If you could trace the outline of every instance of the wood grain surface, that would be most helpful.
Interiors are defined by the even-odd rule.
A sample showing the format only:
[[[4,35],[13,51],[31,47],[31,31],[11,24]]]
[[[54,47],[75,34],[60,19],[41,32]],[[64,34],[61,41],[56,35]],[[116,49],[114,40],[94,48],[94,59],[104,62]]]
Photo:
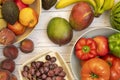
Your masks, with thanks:
[[[17,59],[15,59],[16,67],[14,72],[13,72],[18,78],[18,80],[20,80],[18,70],[20,65],[21,65],[26,61],[29,59],[30,59],[38,54],[39,54],[40,51],[46,49],[44,50],[48,49],[51,50],[56,51],[61,54],[65,61],[68,65],[70,68],[69,64],[70,66],[70,58],[71,50],[75,42],[80,35],[91,28],[96,27],[111,27],[109,20],[109,14],[110,12],[108,11],[104,13],[99,17],[98,18],[94,18],[94,19],[91,25],[87,28],[81,31],[74,31],[73,33],[73,37],[71,41],[67,44],[62,46],[59,46],[50,41],[47,35],[46,29],[47,27],[47,25],[50,19],[54,17],[62,17],[68,20],[69,18],[70,13],[73,6],[72,4],[71,6],[69,6],[63,9],[56,9],[53,7],[49,10],[43,10],[42,8],[41,14],[39,18],[39,21],[32,33],[27,37],[32,40],[33,40],[34,44],[35,44],[35,48],[34,51],[28,54],[25,54],[23,53],[19,50],[19,55]],[[2,55],[2,51],[4,47],[5,46],[0,46],[0,61],[1,61],[6,58]],[[19,48],[19,43],[15,44],[15,46],[17,46]],[[117,1],[119,0],[115,0]]]

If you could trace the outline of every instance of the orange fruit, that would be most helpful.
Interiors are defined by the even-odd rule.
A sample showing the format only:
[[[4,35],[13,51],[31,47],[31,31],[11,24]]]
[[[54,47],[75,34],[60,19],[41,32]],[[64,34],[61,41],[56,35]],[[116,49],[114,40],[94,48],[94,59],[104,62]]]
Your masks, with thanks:
[[[8,23],[8,28],[12,31],[17,35],[20,35],[24,33],[26,28],[27,27],[25,27],[17,21],[16,20],[15,24],[12,25]]]
[[[31,4],[36,1],[34,0],[20,0],[25,4]]]
[[[37,14],[35,10],[29,7],[22,9],[19,14],[19,22],[23,25],[27,27],[33,27],[37,24],[38,20],[38,18]]]

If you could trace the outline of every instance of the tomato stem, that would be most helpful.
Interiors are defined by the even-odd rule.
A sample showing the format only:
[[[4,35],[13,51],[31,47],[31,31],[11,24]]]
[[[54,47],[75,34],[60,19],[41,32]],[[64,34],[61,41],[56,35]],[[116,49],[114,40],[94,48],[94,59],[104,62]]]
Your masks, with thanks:
[[[90,73],[90,76],[94,79],[95,78],[99,78],[99,76],[95,74],[93,73],[94,72]]]
[[[112,64],[109,60],[107,63],[108,63],[111,68]]]

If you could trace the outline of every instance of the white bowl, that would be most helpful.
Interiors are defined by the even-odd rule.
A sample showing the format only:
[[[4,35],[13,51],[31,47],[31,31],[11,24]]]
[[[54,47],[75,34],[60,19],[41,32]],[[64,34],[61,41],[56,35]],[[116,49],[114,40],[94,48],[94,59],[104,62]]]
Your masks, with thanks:
[[[119,31],[109,27],[101,27],[97,28],[93,28],[89,30],[84,33],[78,38],[74,44],[74,45],[71,52],[70,62],[71,62],[70,66],[74,75],[74,77],[78,80],[80,80],[80,68],[81,70],[80,64],[80,60],[76,58],[78,57],[76,57],[74,51],[74,47],[77,41],[82,37],[91,38],[98,35],[102,35],[107,37],[108,36],[109,36],[114,33],[119,32]]]

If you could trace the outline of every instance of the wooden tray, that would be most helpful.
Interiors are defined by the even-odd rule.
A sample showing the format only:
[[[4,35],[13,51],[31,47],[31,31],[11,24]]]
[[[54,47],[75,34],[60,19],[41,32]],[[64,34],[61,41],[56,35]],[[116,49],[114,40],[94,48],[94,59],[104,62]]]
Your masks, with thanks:
[[[19,69],[20,79],[21,80],[27,80],[22,76],[21,71],[22,71],[24,66],[26,65],[30,66],[30,63],[34,61],[45,61],[45,57],[46,55],[50,55],[53,56],[57,58],[57,62],[56,60],[55,64],[56,62],[59,66],[63,67],[63,68],[66,73],[66,75],[65,80],[73,80],[73,75],[71,73],[69,68],[60,54],[57,52],[46,50],[44,51],[43,51],[36,56],[22,64]]]

